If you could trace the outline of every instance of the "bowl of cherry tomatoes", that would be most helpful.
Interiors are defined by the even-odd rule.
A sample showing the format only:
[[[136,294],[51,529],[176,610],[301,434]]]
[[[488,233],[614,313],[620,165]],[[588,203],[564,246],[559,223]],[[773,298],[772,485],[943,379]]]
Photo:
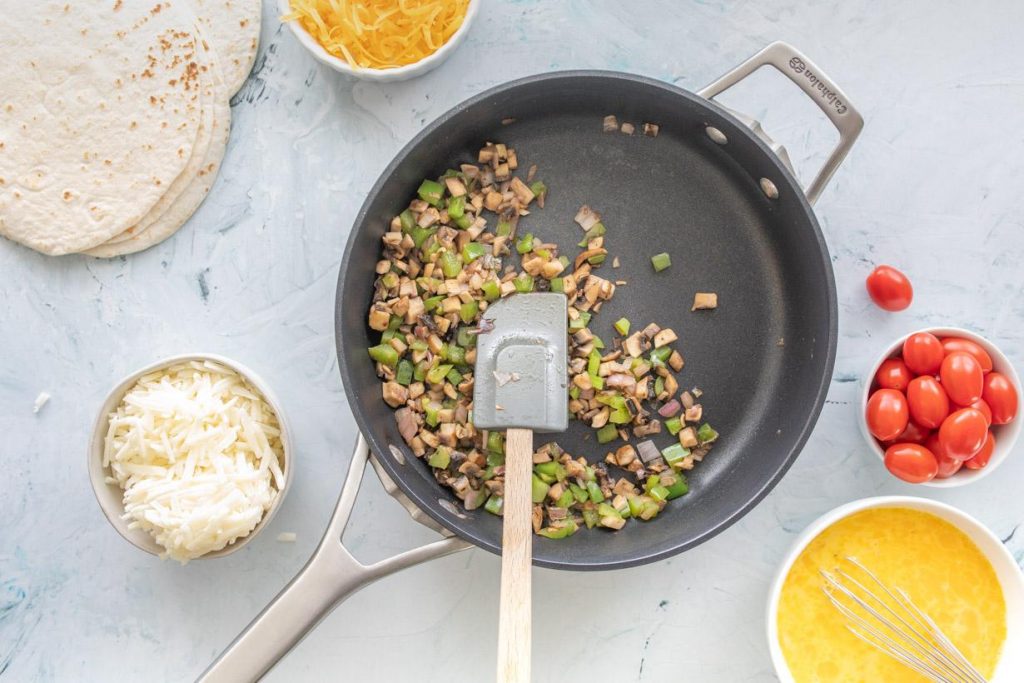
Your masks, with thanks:
[[[864,380],[860,420],[861,429],[870,447],[893,475],[907,482],[936,487],[953,487],[967,485],[994,471],[1008,456],[1020,434],[1022,419],[1017,419],[1020,380],[1008,359],[993,343],[966,329],[936,327],[909,334],[897,340],[882,353]]]

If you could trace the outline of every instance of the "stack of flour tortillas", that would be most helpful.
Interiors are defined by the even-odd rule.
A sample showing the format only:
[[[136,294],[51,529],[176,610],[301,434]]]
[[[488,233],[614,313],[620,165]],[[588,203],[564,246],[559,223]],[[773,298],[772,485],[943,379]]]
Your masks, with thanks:
[[[260,0],[0,0],[3,32],[0,66],[0,234],[45,254],[83,253],[102,258],[138,252],[167,238],[180,228],[200,205],[213,184],[226,148],[231,118],[229,99],[246,80],[256,53],[260,24]]]

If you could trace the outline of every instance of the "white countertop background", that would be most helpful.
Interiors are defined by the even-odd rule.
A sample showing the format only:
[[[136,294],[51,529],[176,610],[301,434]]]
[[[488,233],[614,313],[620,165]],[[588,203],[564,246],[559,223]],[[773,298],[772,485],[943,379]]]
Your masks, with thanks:
[[[48,258],[0,239],[0,463],[0,679],[7,681],[180,681],[193,679],[302,566],[320,538],[337,496],[356,433],[339,378],[333,339],[334,290],[345,238],[364,196],[391,157],[426,123],[473,93],[512,78],[556,69],[601,68],[632,71],[696,90],[776,38],[791,41],[840,84],[866,118],[865,132],[816,208],[835,263],[840,312],[838,358],[828,403],[805,451],[779,486],[741,522],[694,551],[640,569],[605,573],[535,572],[534,667],[536,681],[774,681],[763,630],[765,590],[793,535],[822,512],[859,497],[898,493],[932,497],[963,508],[989,525],[1020,561],[1024,560],[1024,443],[997,474],[970,488],[945,491],[910,487],[890,477],[867,452],[854,423],[860,376],[884,343],[921,325],[970,326],[998,343],[1024,369],[1024,132],[1024,54],[1019,47],[1024,4],[1008,0],[804,3],[793,0],[652,2],[487,0],[466,42],[441,69],[412,82],[385,86],[350,82],[314,62],[265,6],[263,42],[253,75],[234,101],[231,144],[211,196],[185,229],[157,248],[124,259]],[[120,539],[104,520],[90,490],[84,462],[87,437],[100,402],[116,378],[158,357],[201,349],[224,354],[256,368],[280,395],[296,436],[295,485],[267,532],[230,558],[181,566],[145,555]],[[361,592],[335,612],[271,673],[271,681],[366,680],[471,682],[493,680],[499,558],[476,549],[393,576]],[[824,157],[832,135],[819,112],[781,77],[763,77],[725,102],[761,118],[807,178]],[[434,538],[386,496],[370,474],[347,539],[357,555],[370,561]],[[862,279],[878,261],[900,265],[916,286],[913,307],[893,316],[871,306]],[[37,416],[32,402],[43,389],[54,396]],[[299,535],[292,545],[274,540],[284,530]]]

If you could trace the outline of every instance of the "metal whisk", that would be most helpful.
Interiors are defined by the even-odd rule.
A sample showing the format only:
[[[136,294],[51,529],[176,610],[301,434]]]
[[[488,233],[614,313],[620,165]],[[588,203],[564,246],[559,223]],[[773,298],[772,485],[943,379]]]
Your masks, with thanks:
[[[926,677],[939,683],[985,683],[985,679],[941,631],[930,617],[920,610],[903,590],[897,587],[889,588],[870,571],[854,558],[846,557],[844,562],[857,568],[868,580],[860,581],[841,565],[832,571],[819,570],[826,581],[822,588],[832,603],[848,620],[847,628],[860,639],[894,658]]]

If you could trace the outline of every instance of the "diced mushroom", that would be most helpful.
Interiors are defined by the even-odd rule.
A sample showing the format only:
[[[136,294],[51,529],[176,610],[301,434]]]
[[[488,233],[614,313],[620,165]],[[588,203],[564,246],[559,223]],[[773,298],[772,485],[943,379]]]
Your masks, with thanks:
[[[588,230],[601,220],[600,215],[592,210],[588,205],[583,205],[578,211],[574,219],[584,231]]]
[[[627,135],[632,135],[635,131],[635,126],[631,123],[627,122],[623,122],[620,127],[620,132]]]
[[[450,194],[455,197],[463,196],[468,192],[463,182],[458,178],[453,176],[445,179],[446,186]]]
[[[660,433],[662,425],[660,421],[655,419],[644,425],[638,425],[633,428],[633,433],[635,437],[642,437]]]
[[[411,409],[407,407],[403,407],[395,412],[395,417],[399,432],[405,442],[409,445],[416,434],[419,428],[415,415]]]
[[[527,206],[535,197],[534,193],[520,178],[516,177],[511,180],[510,188],[522,205]]]
[[[623,343],[623,347],[627,354],[634,358],[639,357],[643,351],[641,341],[642,333],[636,332],[626,339]]]
[[[681,370],[684,366],[684,360],[681,354],[677,350],[673,350],[673,351],[668,360],[668,364],[672,369],[672,370],[677,372]]]
[[[659,348],[676,341],[677,341],[678,337],[671,328],[665,328],[656,333],[653,339],[655,348]]]
[[[390,312],[381,304],[376,304],[370,309],[369,316],[369,327],[374,330],[379,331],[386,331],[390,322]]]
[[[718,297],[716,293],[697,292],[695,295],[693,305],[691,309],[693,311],[705,309],[713,309],[717,308],[718,302]]]
[[[642,331],[644,336],[648,339],[653,339],[661,330],[660,326],[652,322],[645,327]]]
[[[684,419],[688,422],[699,422],[702,418],[702,407],[699,403],[684,411]]]
[[[403,406],[408,399],[408,392],[407,388],[396,382],[391,381],[383,384],[382,387],[383,398],[388,405],[394,408]]]
[[[693,448],[697,446],[699,442],[698,441],[695,430],[691,427],[686,427],[680,431],[678,436],[679,442],[684,448]]]
[[[615,115],[606,115],[603,120],[603,132],[613,132],[618,130],[619,126],[617,118]]]
[[[626,444],[617,449],[614,455],[616,463],[620,466],[625,467],[637,457],[636,449],[632,445]]]
[[[645,122],[643,125],[643,134],[652,137],[657,137],[661,127],[657,124],[649,123]]]

